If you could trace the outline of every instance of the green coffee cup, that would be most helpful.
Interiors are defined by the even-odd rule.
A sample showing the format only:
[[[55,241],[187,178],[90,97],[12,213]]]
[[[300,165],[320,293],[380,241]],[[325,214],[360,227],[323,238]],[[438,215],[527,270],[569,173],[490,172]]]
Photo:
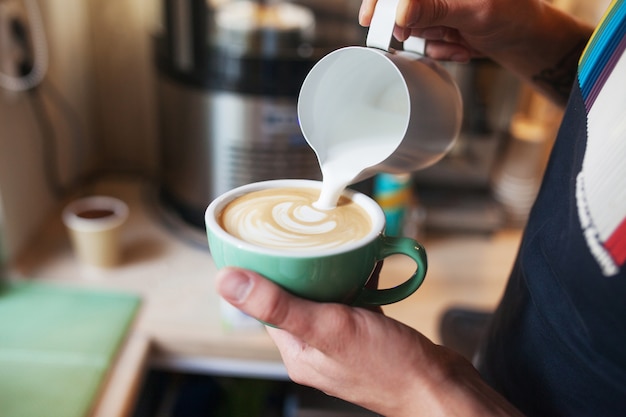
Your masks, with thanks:
[[[374,306],[395,303],[409,296],[417,290],[423,281],[427,270],[427,258],[424,248],[415,240],[404,237],[392,237],[384,235],[385,219],[383,211],[375,201],[363,194],[349,190],[344,191],[344,195],[365,210],[370,220],[370,228],[362,239],[338,247],[294,252],[289,250],[266,247],[244,241],[228,233],[220,223],[220,215],[227,205],[238,197],[260,190],[290,188],[321,189],[321,182],[306,180],[272,180],[245,185],[227,192],[216,199],[208,206],[205,216],[210,251],[217,267],[234,266],[252,270],[262,275],[296,295],[319,302],[336,302],[360,306]],[[366,288],[366,284],[379,261],[394,254],[406,255],[415,261],[417,270],[401,284],[393,288],[383,289]]]

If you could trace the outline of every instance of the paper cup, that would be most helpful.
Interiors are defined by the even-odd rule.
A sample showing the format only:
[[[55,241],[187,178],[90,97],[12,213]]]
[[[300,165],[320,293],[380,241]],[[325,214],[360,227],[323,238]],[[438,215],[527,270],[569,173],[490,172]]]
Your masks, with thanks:
[[[63,221],[68,230],[72,245],[78,259],[85,264],[100,267],[112,267],[120,263],[121,257],[120,239],[119,238],[121,229],[128,216],[128,206],[121,200],[106,196],[94,196],[77,200],[69,204],[63,211],[62,215]]]

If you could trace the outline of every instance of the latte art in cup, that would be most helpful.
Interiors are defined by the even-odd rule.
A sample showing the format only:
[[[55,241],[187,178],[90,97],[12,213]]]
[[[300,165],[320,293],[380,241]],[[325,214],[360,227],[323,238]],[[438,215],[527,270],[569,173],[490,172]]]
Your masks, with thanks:
[[[214,264],[216,268],[235,267],[253,271],[270,280],[295,295],[320,302],[336,302],[358,306],[379,306],[397,302],[407,297],[417,290],[423,281],[427,270],[427,258],[423,247],[413,239],[384,235],[385,214],[376,202],[364,194],[349,190],[344,192],[335,209],[316,208],[314,203],[319,199],[322,182],[302,179],[283,179],[264,181],[240,186],[221,195],[210,203],[205,213],[208,242]],[[367,287],[367,282],[381,260],[397,255],[408,256],[417,267],[402,283],[391,288],[380,289]]]
[[[330,249],[363,239],[371,230],[371,220],[366,211],[346,197],[341,197],[335,209],[321,210],[314,208],[313,204],[319,197],[319,190],[302,188],[274,188],[249,193],[233,200],[224,208],[218,219],[220,226],[230,234],[242,240],[259,246],[290,251],[307,251],[318,249]]]

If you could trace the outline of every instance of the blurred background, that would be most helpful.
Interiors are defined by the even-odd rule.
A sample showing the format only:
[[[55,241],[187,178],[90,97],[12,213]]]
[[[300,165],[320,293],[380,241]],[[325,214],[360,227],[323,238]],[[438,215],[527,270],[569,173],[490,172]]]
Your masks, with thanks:
[[[203,211],[211,199],[225,190],[249,182],[273,178],[320,178],[316,158],[299,131],[296,109],[299,88],[308,71],[321,56],[345,45],[362,45],[367,31],[356,24],[360,0],[212,0],[0,0],[0,285],[16,263],[27,280],[1,295],[0,342],[6,343],[0,392],[20,405],[30,405],[34,392],[22,387],[28,402],[12,394],[18,377],[48,369],[35,359],[32,373],[23,371],[29,349],[13,349],[18,338],[37,343],[60,342],[74,355],[77,345],[91,346],[89,337],[111,336],[111,351],[121,342],[122,358],[112,380],[105,393],[114,392],[99,415],[116,415],[105,406],[128,407],[137,393],[132,416],[205,415],[365,416],[371,413],[288,382],[272,344],[251,334],[231,333],[220,326],[230,319],[212,291],[210,261],[202,229]],[[491,61],[481,58],[465,65],[443,64],[457,81],[465,104],[462,132],[450,154],[433,167],[407,175],[380,175],[355,186],[375,197],[387,212],[388,233],[417,236],[436,231],[428,242],[430,282],[409,302],[388,306],[384,311],[436,339],[440,312],[459,300],[492,307],[497,301],[529,209],[534,199],[562,112]],[[125,241],[132,243],[129,258],[117,269],[93,272],[77,265],[60,225],[59,208],[83,188],[102,179],[114,179],[122,198],[133,207]],[[126,315],[111,331],[85,312],[104,304],[101,297],[110,290],[123,291]],[[84,387],[60,368],[47,380],[36,375],[26,379],[55,401]],[[559,6],[590,22],[597,23],[610,0],[554,0]],[[270,378],[254,378],[259,371],[247,361],[222,360],[230,355],[270,357]],[[182,229],[196,231],[204,245],[197,251],[175,238]],[[94,293],[70,290],[68,294],[50,283],[92,288]],[[413,264],[389,262],[393,278]],[[136,325],[122,344],[137,305],[142,302]],[[29,301],[25,308],[15,309],[15,298]],[[86,318],[88,324],[76,330],[76,323]],[[40,318],[41,328],[27,327]]]
[[[271,177],[318,177],[316,162],[302,140],[294,114],[299,83],[315,60],[332,49],[363,42],[365,31],[356,24],[359,0],[306,0],[290,2],[255,2],[243,7],[241,1],[165,0],[0,0],[0,237],[5,258],[12,259],[26,244],[52,207],[68,192],[80,183],[103,174],[138,175],[158,183],[161,202],[192,224],[199,224],[198,215],[215,194],[240,183]],[[465,107],[464,129],[456,147],[444,161],[413,176],[411,183],[428,215],[422,221],[435,228],[491,230],[509,221],[523,222],[560,116],[558,110],[528,90],[492,62],[479,60],[467,65],[447,65],[462,90]],[[609,0],[560,0],[557,5],[596,23]],[[528,166],[516,165],[516,156],[529,153],[537,162]]]

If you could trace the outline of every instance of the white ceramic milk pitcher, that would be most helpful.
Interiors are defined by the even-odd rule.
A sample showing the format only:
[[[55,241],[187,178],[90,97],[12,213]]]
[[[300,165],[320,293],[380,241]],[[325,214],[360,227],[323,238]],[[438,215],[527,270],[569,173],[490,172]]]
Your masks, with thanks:
[[[424,43],[421,39],[411,38],[404,43],[403,52],[390,48],[398,0],[378,0],[368,34],[365,47],[354,46],[339,49],[325,56],[313,67],[303,83],[298,100],[298,114],[302,131],[309,144],[316,152],[326,184],[328,176],[332,176],[335,183],[343,181],[345,186],[373,175],[377,172],[404,173],[427,167],[442,158],[451,147],[459,133],[462,119],[462,102],[458,88],[448,72],[431,59],[423,55]],[[333,205],[332,196],[328,196],[327,201]]]

